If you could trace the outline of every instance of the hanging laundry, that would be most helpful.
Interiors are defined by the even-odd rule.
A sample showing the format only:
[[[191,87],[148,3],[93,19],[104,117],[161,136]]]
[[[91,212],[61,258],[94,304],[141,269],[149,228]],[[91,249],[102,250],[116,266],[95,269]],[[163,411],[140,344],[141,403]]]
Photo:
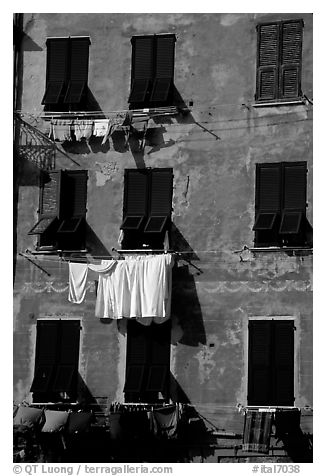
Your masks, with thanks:
[[[51,125],[49,137],[53,140],[62,142],[67,141],[71,141],[72,139],[72,121],[63,120],[59,119],[55,119],[51,120]]]
[[[255,452],[268,453],[269,449],[271,426],[273,415],[273,413],[267,411],[247,410],[245,416],[242,450],[250,452],[250,451]]]
[[[106,135],[110,126],[110,121],[107,119],[99,119],[94,121],[93,136],[98,137],[102,137]]]
[[[124,130],[121,128],[126,128],[129,132],[129,127],[131,120],[132,115],[132,111],[128,111],[126,115],[126,113],[118,113],[112,116],[108,119],[108,127],[103,139],[102,144],[103,145],[104,145],[108,138],[117,130]]]
[[[93,120],[78,120],[78,119],[74,121],[74,129],[75,133],[76,141],[79,141],[84,138],[88,141],[93,132]]]
[[[156,437],[166,439],[173,438],[177,437],[177,432],[179,420],[179,405],[173,405],[171,406],[162,406],[164,407],[154,409],[151,413],[151,430]]]

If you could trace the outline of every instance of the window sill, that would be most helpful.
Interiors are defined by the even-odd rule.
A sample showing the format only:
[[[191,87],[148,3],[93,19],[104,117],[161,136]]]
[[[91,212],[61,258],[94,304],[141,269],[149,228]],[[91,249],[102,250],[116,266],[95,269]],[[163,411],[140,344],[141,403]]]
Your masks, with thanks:
[[[258,108],[259,107],[281,106],[301,105],[305,105],[306,103],[307,102],[303,99],[297,99],[299,100],[285,101],[270,101],[260,102],[256,102],[252,104],[252,107]]]
[[[312,253],[313,252],[313,248],[309,247],[275,247],[272,246],[268,247],[257,247],[247,248],[249,251],[254,252],[298,252],[296,251],[303,252],[308,252]]]

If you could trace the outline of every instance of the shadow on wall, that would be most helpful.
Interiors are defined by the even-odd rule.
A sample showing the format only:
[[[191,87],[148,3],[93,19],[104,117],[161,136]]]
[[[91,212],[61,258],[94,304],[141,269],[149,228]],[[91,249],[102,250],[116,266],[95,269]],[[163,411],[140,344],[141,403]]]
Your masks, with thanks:
[[[171,313],[173,317],[177,322],[181,329],[181,334],[177,341],[182,344],[190,346],[206,345],[206,336],[201,309],[197,293],[194,277],[189,271],[189,265],[184,265],[173,269],[173,276],[172,281],[173,285],[172,290],[172,298]]]
[[[98,258],[103,257],[103,259],[106,259],[111,256],[111,255],[105,246],[93,230],[89,225],[90,224],[86,223],[86,247],[90,255],[94,257],[94,258]]]
[[[286,451],[293,462],[304,463],[313,463],[312,435],[303,434],[300,424],[301,411],[284,411],[282,412],[277,412],[275,417],[276,437],[283,442]]]

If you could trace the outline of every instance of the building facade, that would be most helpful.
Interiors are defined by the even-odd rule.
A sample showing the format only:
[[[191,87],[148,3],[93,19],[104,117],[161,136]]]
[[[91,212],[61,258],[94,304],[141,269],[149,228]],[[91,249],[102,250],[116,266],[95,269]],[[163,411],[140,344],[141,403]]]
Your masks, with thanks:
[[[131,408],[147,409],[175,405],[183,416],[183,432],[166,440],[170,461],[255,461],[263,456],[288,461],[311,461],[312,413],[312,14],[136,14],[59,14],[15,14],[14,77],[15,99],[14,190],[14,402],[35,408],[92,410],[96,420],[92,424],[113,439],[113,414],[128,413]],[[133,312],[119,287],[146,263],[163,262],[167,275],[162,276],[159,264],[148,278],[145,270],[130,292],[139,288],[148,297],[148,283],[166,293],[164,312],[154,308],[152,321],[142,306]],[[111,278],[122,311],[116,315],[99,309],[104,275],[99,270],[101,261],[117,265],[112,276],[125,266],[131,274]],[[261,446],[246,433],[256,415],[266,417],[268,433]],[[123,461],[136,456],[128,452],[111,457]],[[275,423],[280,415],[290,422],[278,428]],[[162,461],[163,455],[152,450],[152,459]]]

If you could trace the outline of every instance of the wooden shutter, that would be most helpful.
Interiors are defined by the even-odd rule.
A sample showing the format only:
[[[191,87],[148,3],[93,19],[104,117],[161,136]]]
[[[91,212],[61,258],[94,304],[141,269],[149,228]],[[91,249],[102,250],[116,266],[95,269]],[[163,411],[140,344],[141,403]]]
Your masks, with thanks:
[[[35,360],[35,370],[34,377],[30,392],[45,392],[49,389],[53,376],[57,358],[57,349],[59,340],[59,330],[58,321],[37,321],[36,351]]]
[[[64,102],[67,103],[79,103],[87,85],[88,79],[89,55],[89,46],[90,42],[89,38],[70,38],[70,80]]]
[[[62,204],[61,199],[62,171],[53,171],[51,172],[42,172],[41,179],[40,196],[39,217],[38,221],[28,233],[31,235],[40,235],[55,227],[58,220],[57,219],[61,217],[61,208]]]
[[[70,392],[72,388],[78,369],[79,351],[80,329],[80,321],[64,321],[60,320],[60,345],[58,349],[57,362],[58,363],[53,385],[53,391],[63,391]]]
[[[298,163],[283,163],[283,210],[280,228],[280,234],[296,234],[299,232],[303,217],[304,217],[306,208],[306,175],[307,171],[306,162],[302,162]]]
[[[66,84],[67,79],[68,57],[68,46],[69,48],[68,38],[61,38],[57,39],[47,39],[47,63],[46,86],[46,90],[41,104],[57,104],[63,91],[63,89]]]
[[[258,25],[257,29],[258,37],[257,69],[257,76],[256,99],[259,100],[272,100],[277,98],[278,92],[278,77],[279,55],[279,24],[267,24],[265,25]]]
[[[173,80],[174,72],[174,60],[175,40],[175,35],[170,35],[166,36],[160,35],[156,35],[156,50],[155,73],[155,78],[168,78]]]
[[[144,170],[129,169],[125,171],[124,190],[124,219],[121,228],[124,229],[138,229],[144,218],[147,214],[148,208],[148,172]]]
[[[85,170],[81,170],[79,171],[66,171],[65,174],[67,178],[65,186],[65,194],[64,199],[68,206],[67,206],[66,210],[69,210],[69,216],[74,217],[85,217],[86,213],[87,193],[87,188],[88,172]]]
[[[151,175],[150,198],[149,213],[150,215],[145,227],[145,232],[161,232],[170,217],[172,209],[173,174],[173,169],[153,169]]]
[[[274,327],[274,392],[275,400],[273,403],[277,405],[284,405],[293,406],[294,402],[294,324],[292,320],[283,321],[275,320],[273,321]]]
[[[271,321],[249,321],[249,339],[248,382],[248,405],[266,405],[270,404],[272,397],[271,366],[271,352],[272,334]]]
[[[134,321],[128,321],[127,340],[126,372],[124,392],[140,392],[143,385],[145,374],[147,375],[147,369],[149,354],[149,337],[150,329]]]
[[[280,211],[281,207],[281,187],[282,185],[281,164],[277,163],[275,164],[257,164],[256,167],[256,217],[253,229],[257,231],[260,230],[270,230],[273,228],[277,215]]]
[[[132,45],[132,70],[131,93],[129,97],[129,102],[132,103],[143,102],[145,99],[150,86],[150,82],[153,78],[154,39],[153,35],[145,37],[134,37],[131,39]]]
[[[300,82],[301,76],[302,48],[303,23],[301,19],[297,21],[282,22],[281,27],[281,36],[282,40],[281,51],[280,82],[280,98],[287,99],[296,98],[301,95],[301,86]]]
[[[168,374],[170,366],[170,350],[171,330],[171,326],[170,322],[161,324],[157,324],[153,323],[151,326],[151,337],[150,342],[151,350],[149,371],[146,389],[149,391],[157,391],[166,392]]]

